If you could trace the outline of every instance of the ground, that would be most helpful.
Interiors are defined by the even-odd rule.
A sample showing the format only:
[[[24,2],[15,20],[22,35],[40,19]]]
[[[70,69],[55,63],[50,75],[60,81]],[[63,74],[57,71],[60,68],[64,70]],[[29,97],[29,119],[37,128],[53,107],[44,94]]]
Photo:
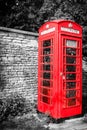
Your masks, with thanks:
[[[87,130],[87,115],[85,116],[80,117],[76,118],[73,117],[72,119],[67,119],[60,123],[56,122],[57,121],[53,122],[53,120],[50,120],[50,116],[49,118],[46,114],[46,116],[42,114],[39,115],[38,113],[29,113],[27,114],[23,114],[25,115],[14,117],[16,118],[11,118],[7,121],[3,121],[5,122],[1,123],[0,128],[0,130],[41,130],[39,129],[44,130]]]

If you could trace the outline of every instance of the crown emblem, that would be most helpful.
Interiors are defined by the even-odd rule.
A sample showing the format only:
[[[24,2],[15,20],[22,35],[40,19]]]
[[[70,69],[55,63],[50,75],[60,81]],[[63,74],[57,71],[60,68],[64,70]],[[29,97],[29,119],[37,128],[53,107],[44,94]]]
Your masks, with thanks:
[[[47,23],[46,28],[49,28],[49,24],[48,25]]]
[[[70,23],[69,22],[68,27],[72,27],[73,25],[74,24]]]

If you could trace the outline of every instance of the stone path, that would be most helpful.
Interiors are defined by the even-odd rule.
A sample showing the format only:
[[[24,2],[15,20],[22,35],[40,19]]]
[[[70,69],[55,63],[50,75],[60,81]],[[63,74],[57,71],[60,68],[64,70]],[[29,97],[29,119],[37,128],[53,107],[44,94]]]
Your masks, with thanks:
[[[50,123],[49,126],[50,130],[87,130],[87,122],[84,122],[84,118],[82,117],[83,118],[78,118],[74,119],[66,120],[62,123],[57,124],[55,123]]]

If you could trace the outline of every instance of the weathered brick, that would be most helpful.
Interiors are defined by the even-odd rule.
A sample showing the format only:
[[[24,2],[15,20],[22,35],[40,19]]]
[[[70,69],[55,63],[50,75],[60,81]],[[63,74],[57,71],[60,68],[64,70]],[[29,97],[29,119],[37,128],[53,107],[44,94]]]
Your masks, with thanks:
[[[10,93],[15,93],[15,92],[20,93],[27,99],[25,100],[30,100],[34,101],[37,96],[37,55],[38,57],[37,48],[38,46],[37,41],[37,37],[38,35],[34,33],[27,32],[9,29],[6,28],[6,30],[2,28],[1,27],[0,34],[0,78],[1,76],[0,81],[3,85],[0,87],[4,89],[0,89],[0,94],[6,96],[12,94]]]

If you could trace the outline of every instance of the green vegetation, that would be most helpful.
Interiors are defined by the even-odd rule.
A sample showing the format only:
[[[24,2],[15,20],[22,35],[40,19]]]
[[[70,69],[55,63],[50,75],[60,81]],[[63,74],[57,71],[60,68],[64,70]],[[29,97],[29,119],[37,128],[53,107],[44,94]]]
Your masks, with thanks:
[[[8,117],[14,117],[20,115],[22,115],[24,113],[25,109],[25,103],[26,105],[25,100],[25,98],[20,95],[16,94],[13,94],[11,95],[6,98],[0,99],[0,123],[1,123],[6,120],[10,118]]]
[[[12,1],[6,0],[0,0],[0,26],[8,27],[13,28],[29,31],[36,32],[38,32],[39,27],[45,22],[49,20],[62,19],[69,19],[74,21],[81,25],[83,28],[83,43],[85,46],[87,39],[86,35],[87,31],[87,1],[83,0],[37,0],[10,0]]]

